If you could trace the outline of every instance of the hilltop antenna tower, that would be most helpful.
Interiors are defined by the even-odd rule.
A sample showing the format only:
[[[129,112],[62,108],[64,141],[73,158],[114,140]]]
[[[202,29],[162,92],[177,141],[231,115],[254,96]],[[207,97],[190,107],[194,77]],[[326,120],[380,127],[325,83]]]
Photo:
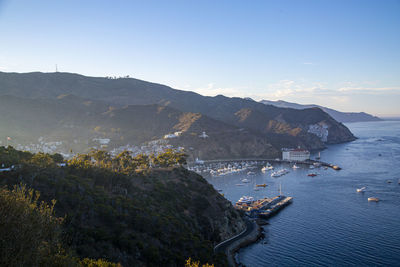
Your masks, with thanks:
[[[58,72],[58,67],[56,63],[55,68],[55,72]]]

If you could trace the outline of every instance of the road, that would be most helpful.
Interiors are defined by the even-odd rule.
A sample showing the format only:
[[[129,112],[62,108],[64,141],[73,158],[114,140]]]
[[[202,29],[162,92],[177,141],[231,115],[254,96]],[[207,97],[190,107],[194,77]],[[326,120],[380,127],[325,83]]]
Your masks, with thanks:
[[[246,226],[246,230],[233,238],[227,240],[222,242],[216,246],[215,245],[214,251],[217,253],[225,253],[228,259],[228,262],[230,266],[236,266],[236,263],[234,259],[234,255],[231,255],[231,251],[234,249],[231,246],[237,241],[241,239],[245,239],[248,236],[252,234],[256,229],[257,224],[255,222],[248,219],[245,219]]]

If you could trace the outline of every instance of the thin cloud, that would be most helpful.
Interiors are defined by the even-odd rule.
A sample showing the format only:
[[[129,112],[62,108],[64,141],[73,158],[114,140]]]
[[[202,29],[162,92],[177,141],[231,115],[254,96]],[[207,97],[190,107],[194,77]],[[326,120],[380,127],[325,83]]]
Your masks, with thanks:
[[[359,91],[363,91],[366,92],[370,91],[379,92],[398,91],[400,91],[400,87],[343,87],[338,89],[339,92]]]

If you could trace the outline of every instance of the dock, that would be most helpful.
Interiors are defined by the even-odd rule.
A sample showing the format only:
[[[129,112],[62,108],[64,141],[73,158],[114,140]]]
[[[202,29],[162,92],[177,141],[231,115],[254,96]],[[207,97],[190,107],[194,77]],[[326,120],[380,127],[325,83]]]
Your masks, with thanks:
[[[244,211],[249,217],[254,218],[262,218],[266,219],[278,213],[282,209],[293,202],[293,197],[289,197],[281,195],[271,198],[265,198],[257,200],[247,203],[243,203],[237,202],[235,206],[236,209]]]
[[[267,219],[271,217],[276,214],[282,209],[293,202],[293,197],[286,197],[279,201],[278,203],[274,204],[267,209],[262,211],[258,213],[258,217],[265,219]]]

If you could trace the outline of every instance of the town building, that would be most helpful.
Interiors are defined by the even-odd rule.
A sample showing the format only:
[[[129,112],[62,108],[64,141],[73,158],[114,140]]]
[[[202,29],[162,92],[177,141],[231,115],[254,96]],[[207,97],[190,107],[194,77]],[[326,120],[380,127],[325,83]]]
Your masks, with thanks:
[[[310,152],[307,150],[298,148],[294,149],[291,149],[286,148],[282,149],[282,158],[283,160],[294,161],[305,161],[310,159]]]

